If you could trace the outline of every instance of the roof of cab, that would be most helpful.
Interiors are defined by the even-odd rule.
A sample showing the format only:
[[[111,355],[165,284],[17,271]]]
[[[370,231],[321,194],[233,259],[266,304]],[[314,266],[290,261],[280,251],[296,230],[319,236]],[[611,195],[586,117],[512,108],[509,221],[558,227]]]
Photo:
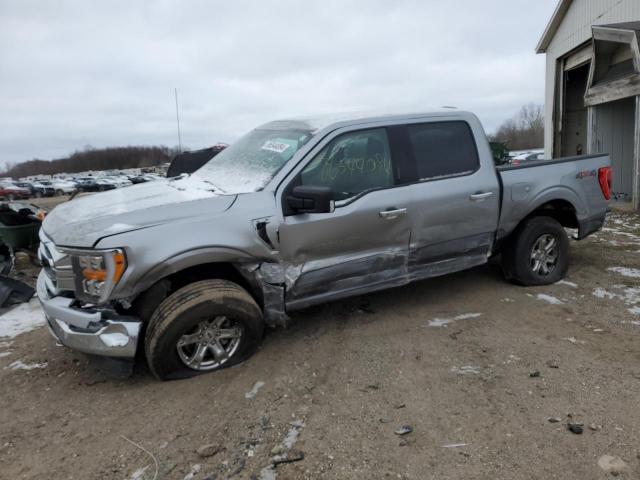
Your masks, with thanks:
[[[329,127],[336,128],[364,123],[372,123],[380,121],[399,120],[404,120],[413,118],[434,117],[445,117],[452,116],[461,117],[474,116],[471,112],[463,111],[453,107],[440,107],[442,108],[428,110],[419,112],[395,111],[382,111],[352,112],[329,114],[307,117],[302,117],[276,120],[265,124],[259,127],[266,129],[302,128],[317,132]]]

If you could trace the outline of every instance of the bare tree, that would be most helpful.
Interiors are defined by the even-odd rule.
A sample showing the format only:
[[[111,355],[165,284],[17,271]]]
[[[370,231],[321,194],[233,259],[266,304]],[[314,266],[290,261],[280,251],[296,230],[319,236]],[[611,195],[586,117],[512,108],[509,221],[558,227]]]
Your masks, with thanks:
[[[505,143],[509,149],[516,150],[535,148],[542,148],[544,141],[544,111],[542,106],[530,103],[523,106],[515,116],[505,121],[490,138],[494,141]]]

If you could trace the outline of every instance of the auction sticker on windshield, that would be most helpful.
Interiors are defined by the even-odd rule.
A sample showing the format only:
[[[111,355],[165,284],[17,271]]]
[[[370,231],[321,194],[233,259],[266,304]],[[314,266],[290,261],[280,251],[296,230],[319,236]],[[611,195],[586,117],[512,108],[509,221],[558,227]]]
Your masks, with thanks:
[[[262,147],[261,148],[262,150],[266,150],[271,151],[278,153],[282,153],[287,150],[290,146],[289,144],[275,141],[266,141]]]

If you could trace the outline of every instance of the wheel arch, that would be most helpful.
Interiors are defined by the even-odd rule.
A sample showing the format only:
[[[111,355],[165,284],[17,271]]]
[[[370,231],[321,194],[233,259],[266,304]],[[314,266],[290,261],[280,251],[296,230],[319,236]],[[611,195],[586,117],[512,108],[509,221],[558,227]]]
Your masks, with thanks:
[[[574,204],[569,200],[562,198],[556,198],[551,200],[547,200],[537,206],[519,222],[518,226],[528,219],[535,216],[548,216],[557,220],[563,227],[570,228],[579,228],[579,222],[577,210]]]
[[[574,202],[562,197],[543,198],[522,217],[508,234],[498,239],[495,251],[499,252],[516,236],[526,222],[533,217],[546,216],[556,219],[563,227],[578,229],[580,226],[580,221],[578,217],[578,213]]]
[[[240,268],[241,260],[256,260],[241,252],[231,249],[202,249],[195,252],[185,252],[159,264],[143,275],[131,304],[131,310],[144,321],[148,320],[157,306],[168,296],[177,290],[191,283],[201,280],[215,279],[226,280],[236,283],[248,292],[262,309],[264,305],[264,299],[260,283],[256,277],[247,269]]]

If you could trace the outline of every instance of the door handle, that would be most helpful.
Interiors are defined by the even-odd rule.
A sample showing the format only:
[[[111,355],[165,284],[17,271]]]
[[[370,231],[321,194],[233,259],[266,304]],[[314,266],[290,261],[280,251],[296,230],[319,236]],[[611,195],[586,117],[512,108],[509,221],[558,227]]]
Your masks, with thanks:
[[[493,194],[493,192],[477,192],[479,193],[471,194],[470,197],[469,197],[471,201],[478,201],[491,197]]]
[[[382,211],[379,212],[379,216],[384,219],[392,220],[404,215],[408,212],[406,208],[399,208],[401,209],[394,208],[386,210]]]

